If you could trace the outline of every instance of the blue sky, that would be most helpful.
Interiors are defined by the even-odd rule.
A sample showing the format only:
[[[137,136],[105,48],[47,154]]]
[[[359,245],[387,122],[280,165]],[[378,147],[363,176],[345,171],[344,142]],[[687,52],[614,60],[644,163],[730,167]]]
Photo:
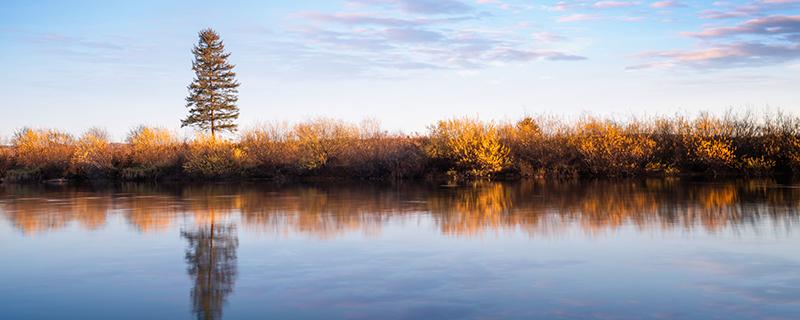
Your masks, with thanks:
[[[7,137],[22,126],[61,128],[76,133],[93,126],[105,127],[118,139],[138,123],[177,128],[186,112],[184,100],[191,77],[191,49],[201,28],[212,27],[222,35],[240,80],[241,126],[272,121],[298,121],[320,115],[355,121],[374,117],[390,130],[421,131],[435,120],[457,116],[476,116],[484,119],[507,120],[538,113],[573,116],[586,112],[612,117],[723,111],[729,108],[778,109],[800,114],[800,0],[710,1],[570,1],[461,0],[331,0],[315,1],[3,1],[0,5],[0,93],[3,97],[0,136]]]

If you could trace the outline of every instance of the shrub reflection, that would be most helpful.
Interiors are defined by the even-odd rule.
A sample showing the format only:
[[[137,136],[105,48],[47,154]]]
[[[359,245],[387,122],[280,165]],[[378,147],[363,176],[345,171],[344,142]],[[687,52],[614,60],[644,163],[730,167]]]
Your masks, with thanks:
[[[249,231],[283,235],[302,234],[320,238],[332,238],[347,232],[361,232],[368,235],[379,234],[386,223],[407,223],[430,221],[441,233],[466,236],[489,232],[521,230],[531,235],[551,235],[572,226],[589,233],[599,233],[630,225],[640,230],[672,230],[718,232],[728,228],[742,228],[764,222],[783,224],[797,223],[800,189],[782,186],[771,180],[748,180],[713,184],[657,179],[613,182],[560,182],[530,181],[511,184],[487,183],[451,188],[428,185],[367,186],[332,184],[292,186],[235,185],[165,186],[131,184],[97,190],[75,187],[51,187],[8,185],[0,186],[0,211],[7,220],[24,234],[31,235],[76,225],[89,230],[102,228],[112,216],[120,216],[134,229],[142,233],[161,232],[177,227],[177,221],[191,221],[194,226],[208,226],[221,217]]]

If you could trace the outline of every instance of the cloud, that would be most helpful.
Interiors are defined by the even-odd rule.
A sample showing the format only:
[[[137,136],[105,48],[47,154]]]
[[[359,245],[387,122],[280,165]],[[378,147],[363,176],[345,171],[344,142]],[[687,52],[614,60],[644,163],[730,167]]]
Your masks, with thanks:
[[[454,0],[349,0],[351,4],[367,6],[386,6],[399,8],[403,11],[408,13],[423,14],[430,14],[434,15],[441,14],[454,14],[467,13],[473,11],[474,8],[462,2]]]
[[[575,61],[586,60],[586,58],[578,55],[571,55],[560,52],[541,50],[523,50],[507,48],[502,48],[492,53],[494,60],[505,62],[525,62],[542,59],[557,61]]]
[[[702,39],[697,49],[647,52],[638,56],[651,62],[628,67],[629,70],[637,69],[654,68],[688,67],[702,69],[715,69],[760,66],[786,63],[800,58],[800,16],[773,15],[751,19],[732,26],[709,27],[697,32],[682,32],[683,35]]]
[[[388,40],[399,42],[407,42],[411,43],[416,42],[434,42],[443,40],[445,38],[442,34],[438,32],[425,30],[415,29],[388,29],[384,30],[385,38]]]
[[[661,1],[655,2],[650,5],[650,7],[658,9],[674,8],[679,7],[685,7],[685,6],[682,2],[671,0],[667,1]]]
[[[719,27],[706,29],[699,32],[689,33],[683,33],[686,35],[702,38],[715,38],[745,35],[757,35],[774,36],[795,37],[800,36],[800,15],[796,16],[788,16],[776,15],[748,20],[738,25],[731,27]]]
[[[633,7],[639,5],[639,2],[633,1],[598,1],[593,4],[594,9],[595,8],[601,9],[620,8],[624,8]]]
[[[694,50],[659,51],[640,54],[640,57],[647,59],[654,59],[658,61],[626,67],[629,70],[656,68],[689,67],[699,69],[720,69],[727,68],[761,66],[787,62],[800,59],[800,44],[767,44],[756,42],[736,42],[734,43],[717,45],[712,47]]]
[[[720,2],[716,2],[714,6],[727,8],[723,10],[705,10],[700,13],[700,17],[706,19],[719,19],[742,18],[753,17],[766,14],[771,11],[792,9],[800,7],[800,0],[761,0],[757,1],[753,1],[740,5],[733,6],[727,3]]]
[[[455,70],[470,70],[515,63],[519,64],[537,61],[577,61],[587,59],[575,53],[548,47],[557,42],[567,40],[563,36],[541,30],[532,34],[527,27],[520,27],[518,23],[510,27],[498,26],[490,23],[477,26],[461,23],[469,20],[492,19],[492,15],[486,15],[459,1],[447,0],[350,0],[344,12],[302,12],[294,15],[299,26],[288,29],[290,38],[298,44],[297,52],[281,54],[303,58],[295,60],[300,68],[312,65],[316,67],[330,60],[333,65],[325,70],[344,70],[347,66],[358,64],[357,75],[367,75],[374,73],[383,74],[388,71],[451,69]],[[472,0],[479,4],[502,5],[503,0]],[[375,10],[352,12],[348,10],[366,10],[365,6]]]
[[[548,43],[562,41],[568,40],[563,36],[550,32],[537,32],[533,34],[533,38],[537,41],[545,43]]]
[[[599,17],[595,15],[587,14],[571,14],[573,15],[563,16],[557,19],[557,22],[564,23],[587,21],[598,19]]]
[[[375,25],[382,26],[407,27],[416,26],[422,24],[420,21],[416,21],[404,19],[381,17],[370,14],[358,13],[330,13],[309,12],[305,13],[300,13],[299,16],[318,22],[325,22],[349,25]]]

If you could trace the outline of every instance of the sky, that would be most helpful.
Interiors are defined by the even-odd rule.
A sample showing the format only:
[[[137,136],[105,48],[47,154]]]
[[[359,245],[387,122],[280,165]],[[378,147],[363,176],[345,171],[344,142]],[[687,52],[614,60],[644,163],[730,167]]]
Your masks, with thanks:
[[[241,128],[277,121],[295,122],[317,117],[332,117],[354,122],[366,119],[378,120],[389,131],[420,132],[436,120],[465,116],[501,122],[538,114],[572,117],[588,113],[616,118],[709,112],[720,113],[730,109],[779,110],[800,115],[800,0],[692,1],[559,1],[472,0],[184,1],[4,1],[0,5],[0,115],[0,137],[8,137],[21,127],[56,128],[77,134],[91,127],[104,128],[119,139],[140,123],[178,130],[187,112],[185,100],[192,77],[190,52],[200,30],[211,27],[221,34],[240,83]]]

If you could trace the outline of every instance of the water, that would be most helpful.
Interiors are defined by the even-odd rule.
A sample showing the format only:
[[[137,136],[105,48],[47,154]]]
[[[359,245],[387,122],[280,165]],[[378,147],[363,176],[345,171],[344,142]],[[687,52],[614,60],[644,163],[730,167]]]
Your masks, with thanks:
[[[800,188],[767,180],[707,183],[672,180],[639,180],[618,182],[525,182],[510,184],[489,183],[460,187],[428,185],[378,186],[340,183],[288,186],[238,185],[164,186],[134,184],[109,187],[41,186],[0,185],[0,319],[148,319],[152,318],[401,319],[660,318],[731,319],[800,318]]]

